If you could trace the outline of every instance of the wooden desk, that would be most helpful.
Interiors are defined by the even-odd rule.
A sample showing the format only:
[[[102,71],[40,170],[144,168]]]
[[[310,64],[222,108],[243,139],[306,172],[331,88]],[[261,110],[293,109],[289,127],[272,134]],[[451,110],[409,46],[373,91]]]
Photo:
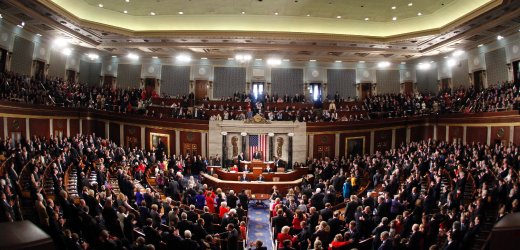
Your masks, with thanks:
[[[272,170],[274,167],[274,162],[267,162],[252,160],[254,161],[241,161],[240,164],[240,169],[244,169],[244,165],[248,165],[248,169],[250,169],[250,170],[256,167],[261,168],[262,168],[262,171],[266,169],[268,165],[269,165]]]
[[[273,178],[279,178],[278,181],[292,181],[300,178],[308,173],[308,168],[298,168],[293,171],[286,173],[264,173],[260,172],[260,173],[255,172],[251,173],[251,172],[247,173],[246,175],[250,181],[256,181],[259,175],[262,174],[266,181],[270,182],[273,181]],[[218,175],[218,178],[222,180],[233,181],[238,181],[239,177],[243,176],[243,172],[235,172],[233,173],[219,168],[215,168],[213,173]],[[253,169],[257,171],[258,171],[258,168]]]
[[[301,178],[293,181],[267,182],[255,182],[257,181],[250,182],[228,181],[219,179],[204,173],[201,174],[203,180],[201,181],[211,187],[217,188],[221,188],[223,191],[232,190],[236,192],[240,192],[242,190],[251,190],[251,193],[258,194],[268,194],[272,192],[273,186],[276,186],[282,195],[286,194],[288,189],[297,186],[301,185],[303,179]]]

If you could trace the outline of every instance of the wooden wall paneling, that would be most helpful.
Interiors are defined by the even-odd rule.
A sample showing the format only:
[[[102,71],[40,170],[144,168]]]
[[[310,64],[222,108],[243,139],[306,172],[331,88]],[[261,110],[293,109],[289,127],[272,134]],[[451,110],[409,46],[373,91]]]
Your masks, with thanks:
[[[446,139],[446,126],[444,125],[438,125],[437,128],[437,141],[445,141]]]
[[[12,137],[12,133],[20,133],[21,137],[25,138],[26,136],[26,122],[25,118],[16,118],[8,117],[7,120],[7,127],[8,137]]]
[[[318,158],[318,157],[322,151],[324,153],[321,155],[327,155],[326,151],[327,153],[328,151],[328,156],[333,159],[335,152],[335,134],[315,134],[314,137],[313,154],[314,158]]]
[[[180,151],[182,155],[185,155],[185,152],[190,149],[186,147],[190,145],[196,147],[197,154],[201,154],[201,149],[202,151],[201,144],[201,134],[200,132],[182,131],[181,131],[179,137],[180,135]]]
[[[449,126],[449,132],[448,130],[449,139],[449,143],[454,143],[452,142],[456,139],[458,141],[462,142],[463,134],[463,127],[461,126]]]
[[[145,144],[146,149],[150,149],[151,139],[154,134],[159,136],[162,137],[161,135],[165,135],[164,137],[170,136],[169,137],[169,142],[164,144],[169,144],[168,152],[164,152],[168,155],[171,155],[175,153],[175,131],[173,130],[160,129],[152,128],[146,128],[145,131]],[[168,147],[168,145],[165,146]]]
[[[395,147],[397,148],[402,144],[406,142],[406,128],[398,128],[397,130],[396,128],[395,139]]]
[[[0,117],[0,138],[4,138],[7,136],[4,133],[4,117]]]
[[[491,129],[491,140],[490,142],[492,145],[501,141],[509,142],[510,137],[509,139],[510,130],[509,126],[492,126]]]
[[[96,134],[97,138],[98,137],[106,138],[105,126],[105,122],[104,121],[94,120],[90,120],[91,122],[92,132]]]
[[[42,119],[38,118],[30,118],[29,121],[29,134],[31,137],[36,136],[40,136],[38,137],[44,136],[47,138],[51,137],[50,136],[50,119],[46,118]]]
[[[433,139],[433,126],[429,125],[431,126],[421,126],[411,127],[410,138],[411,141],[419,141],[424,140]]]
[[[469,144],[473,144],[473,142],[477,143],[486,144],[487,138],[487,127],[473,127],[471,126],[466,128],[466,143]]]
[[[520,126],[515,126],[514,128],[514,132],[513,143],[516,145],[520,145]]]
[[[392,130],[378,130],[380,131],[375,131],[374,136],[374,152],[377,151],[385,152],[387,150],[391,149],[392,145]]]
[[[79,119],[70,119],[70,134],[71,136],[75,136],[80,133],[79,128],[80,128],[79,123]]]
[[[52,129],[51,133],[55,136],[59,136],[61,132],[62,137],[63,136],[67,136],[67,119],[53,119],[52,128]],[[71,135],[73,135],[72,133]]]
[[[142,147],[141,142],[141,131],[140,127],[128,125],[124,125],[124,146],[127,147]]]
[[[109,139],[114,142],[118,145],[120,144],[120,125],[117,123],[110,122],[109,125]]]

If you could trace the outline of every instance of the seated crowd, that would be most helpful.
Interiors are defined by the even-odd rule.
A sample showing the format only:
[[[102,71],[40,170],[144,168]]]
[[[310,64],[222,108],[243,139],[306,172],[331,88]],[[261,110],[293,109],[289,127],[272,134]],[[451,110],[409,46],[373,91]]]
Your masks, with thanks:
[[[0,139],[0,192],[2,201],[0,208],[0,222],[9,222],[30,219],[51,236],[58,249],[241,249],[241,242],[245,241],[248,197],[242,192],[238,194],[231,190],[224,192],[220,189],[201,184],[199,172],[206,170],[206,160],[199,156],[166,156],[161,145],[149,152],[138,148],[120,147],[110,141],[92,134],[67,138],[42,138],[22,139],[18,143],[11,139]]]
[[[508,213],[520,212],[519,202],[520,198],[518,171],[520,167],[519,147],[512,145],[497,144],[493,146],[474,144],[463,145],[455,143],[451,144],[441,142],[423,141],[411,143],[389,151],[347,159],[334,159],[310,160],[306,163],[314,173],[314,181],[291,190],[284,196],[277,191],[273,192],[272,216],[273,239],[276,240],[278,249],[404,249],[467,249],[472,247],[477,237]]]
[[[498,84],[477,92],[473,88],[465,89],[461,87],[457,91],[445,90],[436,95],[425,93],[416,93],[412,95],[396,94],[388,94],[369,96],[363,100],[357,101],[351,98],[343,99],[337,92],[333,97],[328,95],[324,102],[313,103],[308,101],[303,94],[288,95],[268,94],[258,99],[250,94],[235,92],[232,97],[223,98],[219,101],[214,101],[207,98],[196,103],[192,92],[187,95],[171,97],[163,94],[161,99],[157,93],[143,89],[113,89],[109,87],[91,87],[77,83],[66,82],[58,78],[38,80],[12,73],[7,72],[0,74],[0,99],[10,101],[69,107],[82,107],[124,113],[136,113],[159,118],[214,120],[245,120],[258,113],[262,114],[268,120],[311,122],[358,121],[366,120],[377,117],[397,117],[456,112],[492,112],[512,109],[518,99],[520,87],[519,83],[506,83]],[[163,100],[158,102],[153,100]]]

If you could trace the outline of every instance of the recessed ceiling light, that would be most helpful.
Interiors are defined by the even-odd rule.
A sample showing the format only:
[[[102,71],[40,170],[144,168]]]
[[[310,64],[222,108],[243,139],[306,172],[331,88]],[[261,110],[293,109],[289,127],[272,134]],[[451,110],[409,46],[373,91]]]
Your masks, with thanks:
[[[365,61],[359,61],[359,63],[365,63]]]
[[[418,12],[417,15],[420,16],[423,14],[420,12]]]
[[[1,13],[0,15],[0,19],[3,19],[3,17]]]
[[[392,20],[395,21],[397,20],[397,17],[393,17]]]
[[[247,12],[243,11],[242,10],[241,14],[245,14]]]
[[[363,20],[368,21],[371,19],[367,17]]]
[[[127,3],[131,1],[129,0],[125,0]]]
[[[391,9],[394,10],[396,9],[396,6],[392,6]]]
[[[183,11],[179,11],[178,14],[183,15],[185,13]]]
[[[157,59],[159,57],[157,56],[152,56],[153,59]]]
[[[312,15],[310,14],[305,15],[308,17],[309,17]]]
[[[411,2],[407,4],[409,5],[407,6],[413,6],[413,3]]]
[[[264,59],[259,58],[256,58],[255,61],[262,61]]]
[[[234,60],[234,58],[228,58],[229,61]]]
[[[105,7],[104,6],[104,5],[100,3],[100,4],[97,5],[101,8]]]
[[[40,37],[43,36],[41,34],[37,33],[36,35]]]
[[[502,40],[504,37],[500,35],[498,35],[497,38],[497,40]]]
[[[283,59],[282,61],[286,62],[290,61],[290,59]]]
[[[203,57],[202,56],[201,60],[207,60],[209,58]]]
[[[406,65],[406,62],[401,62],[402,65]]]
[[[334,61],[337,63],[341,63],[343,61],[339,60]]]
[[[484,46],[484,44],[479,44],[478,47],[480,47]]]
[[[313,59],[308,60],[311,62],[317,62],[315,61],[317,60]]]
[[[335,18],[341,19],[343,17],[339,15]]]
[[[275,11],[274,15],[278,15],[280,13],[276,12]]]
[[[154,12],[150,12],[150,15],[155,16],[157,14]]]
[[[116,58],[117,56],[116,55],[112,55],[112,58]]]
[[[129,12],[126,10],[124,10],[123,13],[126,14]]]

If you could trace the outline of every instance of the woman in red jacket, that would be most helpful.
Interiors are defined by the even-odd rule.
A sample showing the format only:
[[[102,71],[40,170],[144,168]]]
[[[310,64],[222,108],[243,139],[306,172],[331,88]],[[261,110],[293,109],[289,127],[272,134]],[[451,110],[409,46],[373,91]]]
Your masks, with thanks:
[[[210,190],[206,192],[206,205],[209,209],[210,214],[211,213],[215,213],[215,194]]]
[[[286,240],[291,240],[293,239],[292,235],[289,234],[290,229],[291,228],[287,226],[283,226],[281,231],[282,232],[278,233],[277,238],[276,238],[278,242],[278,249],[282,249],[283,247],[283,242]]]

